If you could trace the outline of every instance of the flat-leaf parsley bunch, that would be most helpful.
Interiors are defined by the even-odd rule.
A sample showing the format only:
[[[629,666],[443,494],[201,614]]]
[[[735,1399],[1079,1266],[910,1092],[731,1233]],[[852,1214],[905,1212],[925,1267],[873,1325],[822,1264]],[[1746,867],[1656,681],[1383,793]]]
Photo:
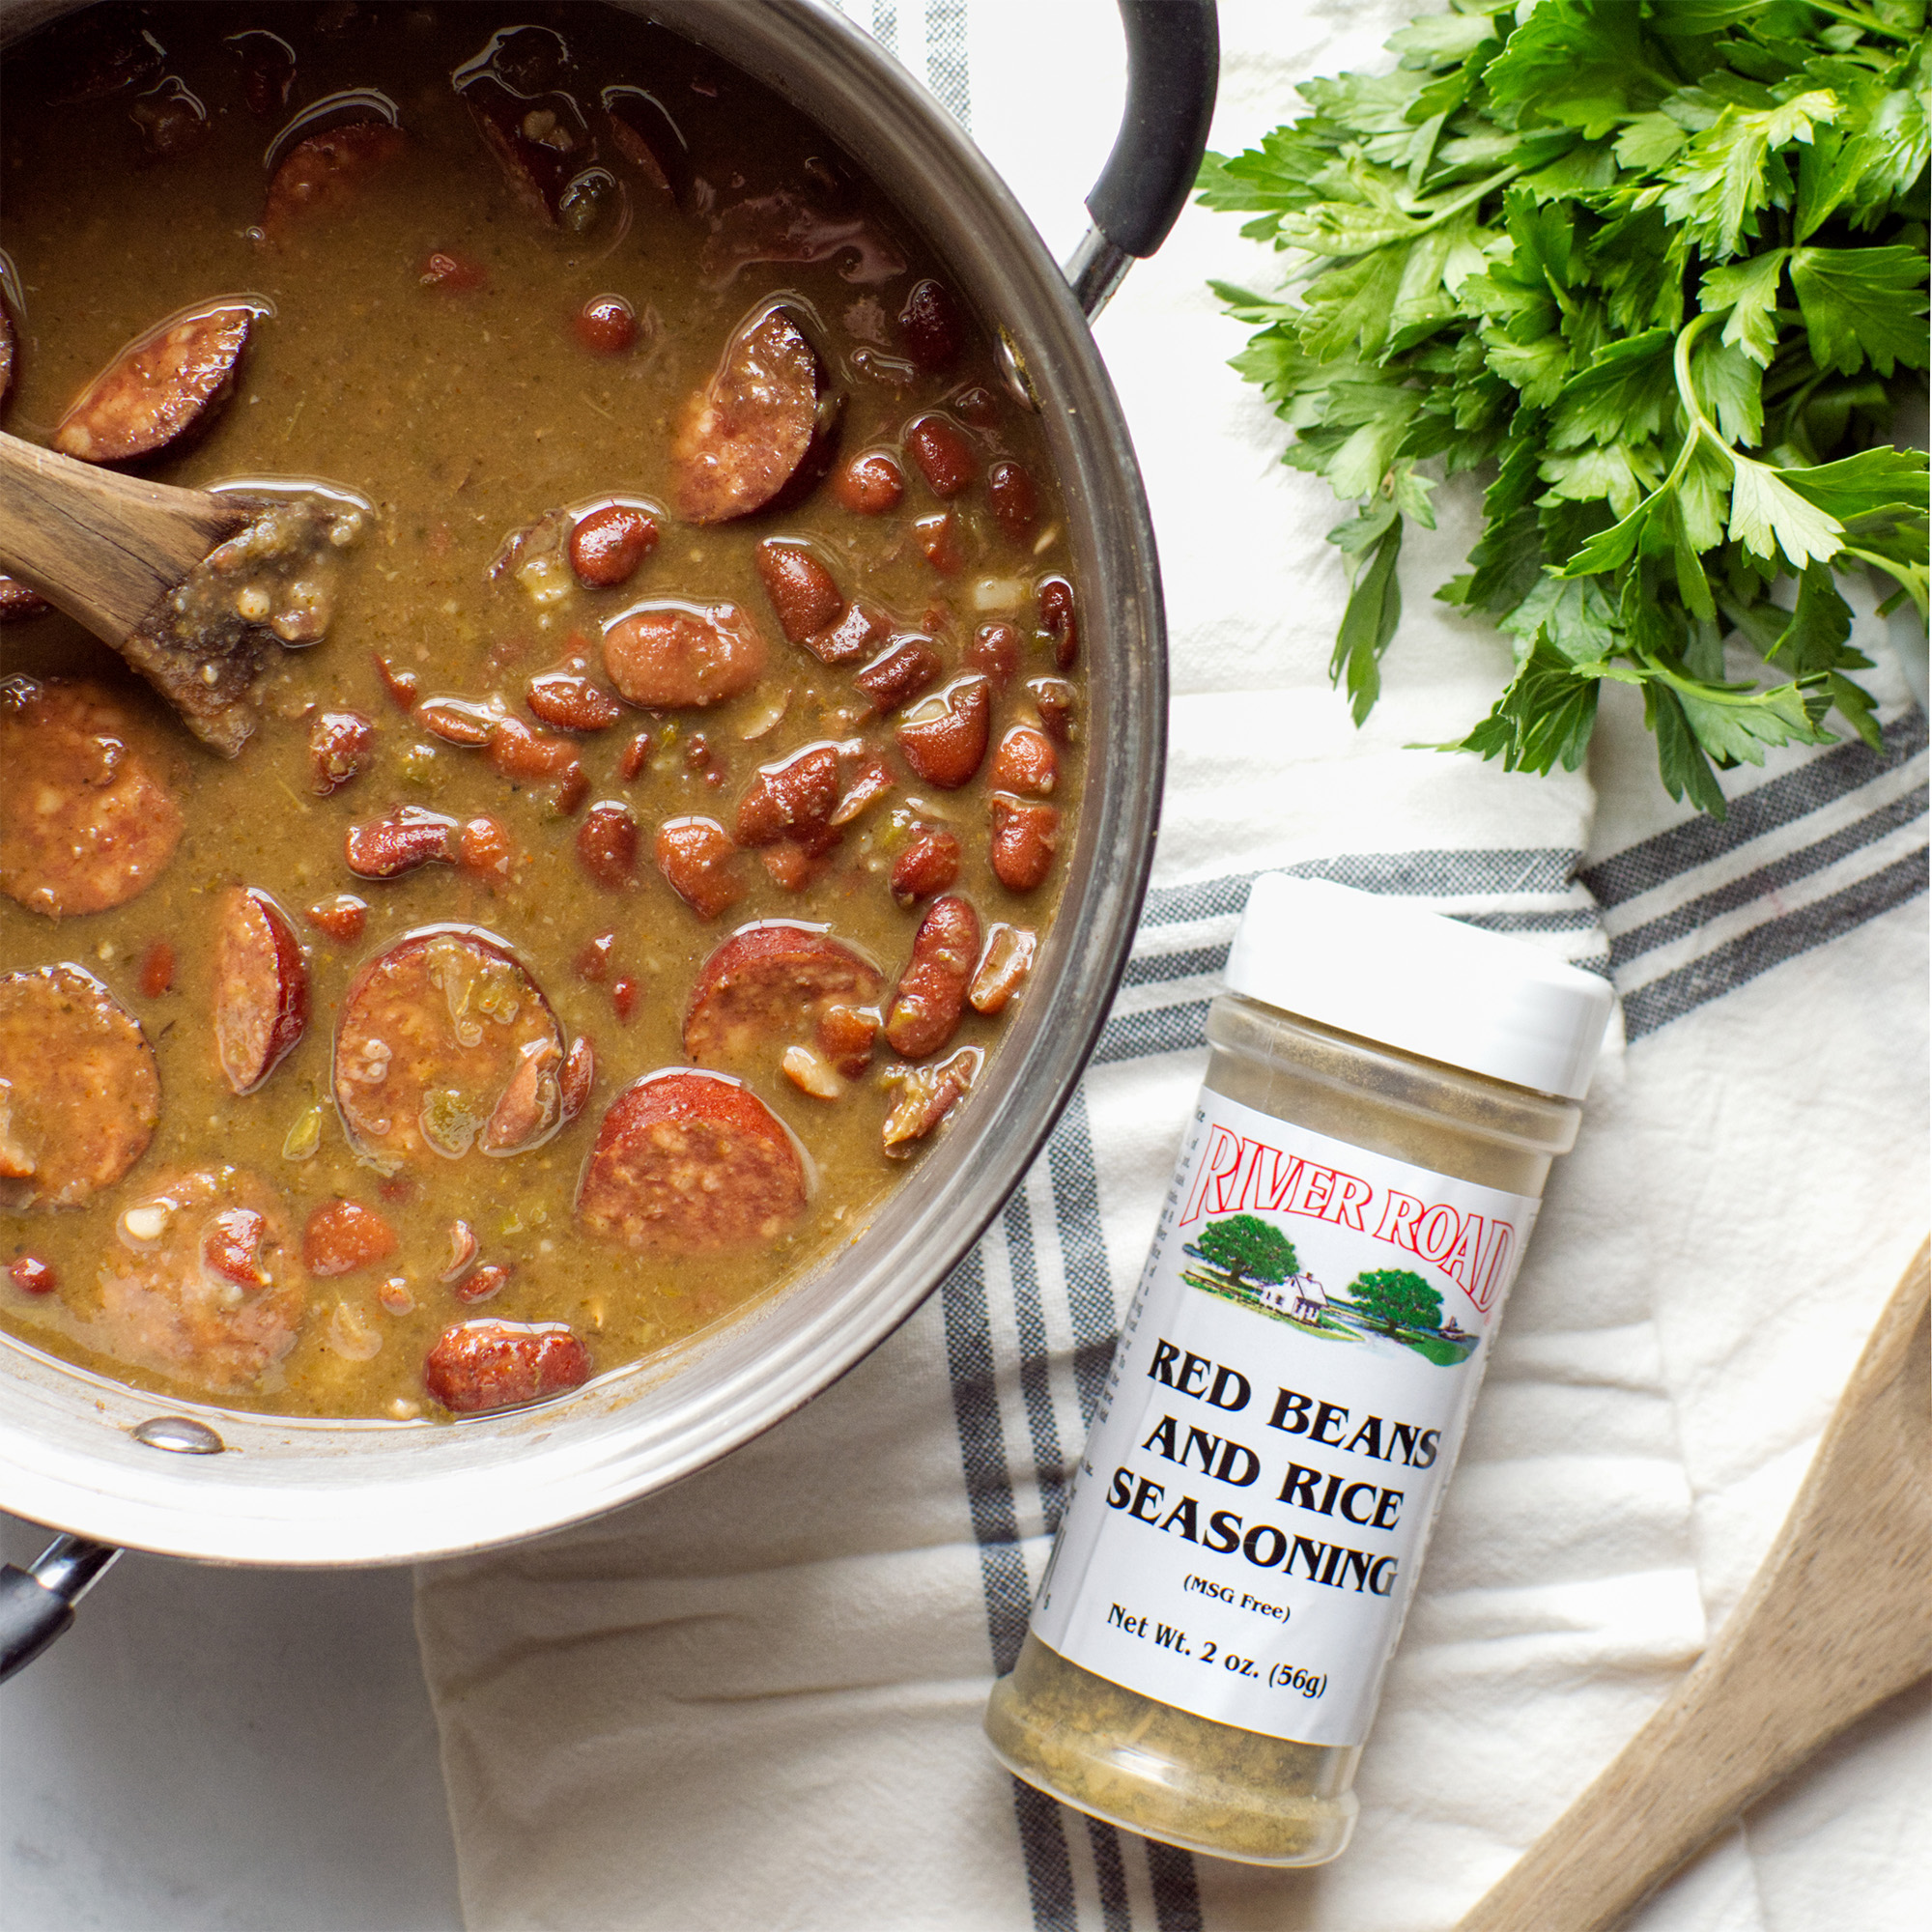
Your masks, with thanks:
[[[1878,742],[1836,571],[1873,568],[1927,609],[1927,462],[1887,443],[1899,395],[1926,362],[1926,165],[1932,150],[1932,53],[1923,0],[1550,0],[1511,10],[1456,0],[1454,12],[1419,18],[1393,38],[1396,71],[1316,80],[1299,88],[1311,110],[1237,158],[1207,157],[1200,199],[1214,209],[1259,213],[1241,231],[1291,252],[1288,289],[1276,298],[1216,283],[1231,312],[1260,329],[1235,364],[1297,433],[1285,460],[1321,475],[1360,512],[1333,532],[1354,579],[1330,668],[1365,719],[1401,607],[1395,568],[1406,519],[1433,526],[1431,492],[1441,475],[1487,466],[1484,533],[1439,598],[1492,614],[1516,639],[1517,670],[1492,710],[1458,747],[1538,773],[1582,760],[1605,678],[1641,685],[1666,787],[1721,815],[1713,767],[1761,761],[1766,745],[1830,740],[1829,712]],[[1735,632],[1772,668],[1764,680],[1728,677],[1722,640]]]

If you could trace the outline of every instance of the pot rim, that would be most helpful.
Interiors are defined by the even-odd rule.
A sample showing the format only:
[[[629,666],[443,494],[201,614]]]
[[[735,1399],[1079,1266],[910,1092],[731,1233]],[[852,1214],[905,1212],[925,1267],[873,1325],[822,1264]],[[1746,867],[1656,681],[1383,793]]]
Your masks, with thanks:
[[[223,1563],[344,1568],[455,1556],[521,1540],[611,1511],[681,1480],[779,1422],[831,1384],[895,1330],[971,1250],[1043,1146],[1083,1073],[1125,965],[1151,859],[1165,750],[1166,668],[1158,567],[1149,511],[1123,417],[1089,329],[1061,271],[1009,189],[942,106],[872,41],[819,0],[610,0],[718,53],[800,108],[847,150],[951,270],[983,324],[1005,327],[1031,375],[1065,505],[1089,648],[1089,776],[1061,910],[1044,945],[1032,991],[991,1059],[988,1086],[846,1249],[718,1329],[668,1356],[613,1372],[553,1403],[441,1424],[306,1420],[172,1402],[79,1369],[0,1334],[0,1369],[10,1388],[0,1418],[0,1508],[94,1540]],[[226,1454],[159,1454],[130,1432],[159,1414],[186,1416],[216,1432]],[[69,9],[56,0],[0,1],[0,34],[9,39]]]

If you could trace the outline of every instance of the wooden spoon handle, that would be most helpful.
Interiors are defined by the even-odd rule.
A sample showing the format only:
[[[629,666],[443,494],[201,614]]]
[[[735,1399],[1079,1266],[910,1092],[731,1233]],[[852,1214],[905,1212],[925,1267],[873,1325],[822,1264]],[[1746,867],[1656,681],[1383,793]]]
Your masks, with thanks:
[[[1456,1932],[1605,1932],[1719,1830],[1845,1726],[1932,1669],[1932,1281],[1922,1245],[1883,1314],[1836,1406],[1796,1502],[1749,1589],[1703,1659],[1614,1761],[1462,1921]]]
[[[0,567],[47,598],[95,634],[117,646],[206,555],[248,522],[248,512],[210,493],[158,484],[79,462],[0,432]]]

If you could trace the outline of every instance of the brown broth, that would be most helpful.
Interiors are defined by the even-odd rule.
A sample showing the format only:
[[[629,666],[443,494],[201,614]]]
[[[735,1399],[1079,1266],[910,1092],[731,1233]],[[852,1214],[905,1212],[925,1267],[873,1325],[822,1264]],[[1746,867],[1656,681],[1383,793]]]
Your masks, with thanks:
[[[892,733],[864,720],[848,668],[826,667],[783,640],[752,562],[760,539],[806,536],[834,560],[842,587],[934,634],[951,676],[977,622],[1010,617],[1025,639],[1021,671],[994,704],[991,739],[1034,715],[1024,679],[1056,669],[1031,586],[1068,562],[1064,520],[1037,427],[999,388],[983,327],[944,376],[917,376],[899,359],[893,318],[929,262],[909,226],[869,185],[850,187],[872,247],[708,274],[703,245],[728,210],[782,188],[815,193],[808,159],[838,158],[822,134],[760,87],[662,31],[590,6],[506,11],[449,5],[350,9],[257,8],[157,9],[150,25],[211,119],[200,144],[161,160],[145,156],[128,95],[54,107],[36,92],[32,47],[0,64],[0,239],[17,272],[19,360],[5,427],[43,442],[71,400],[129,339],[185,304],[248,291],[273,301],[207,436],[145,468],[171,483],[289,473],[331,479],[374,500],[380,520],[351,556],[329,637],[274,668],[263,726],[234,763],[209,753],[143,695],[188,820],[166,874],[125,907],[53,923],[0,897],[0,971],[71,959],[104,980],[155,1045],[164,1096],[159,1130],[130,1174],[79,1208],[0,1218],[0,1262],[31,1253],[55,1266],[60,1292],[32,1297],[0,1283],[0,1323],[20,1339],[134,1384],[191,1399],[205,1390],[89,1347],[96,1278],[121,1208],[176,1170],[233,1161],[279,1191],[297,1236],[311,1208],[339,1193],[380,1208],[401,1238],[390,1263],[308,1289],[308,1311],[293,1351],[231,1405],[319,1416],[440,1413],[421,1392],[424,1350],[449,1322],[474,1316],[572,1322],[600,1371],[668,1350],[781,1288],[852,1236],[911,1164],[881,1155],[892,1053],[834,1103],[807,1098],[769,1061],[739,1071],[810,1150],[817,1182],[804,1222],[765,1249],[686,1258],[635,1257],[585,1237],[571,1216],[579,1171],[611,1097],[642,1073],[684,1062],[680,1024],[697,965],[738,924],[769,917],[828,922],[895,981],[920,914],[894,903],[885,877],[910,818],[954,828],[966,852],[957,887],[982,918],[1042,929],[1058,898],[1064,859],[1037,892],[1008,893],[987,864],[985,773],[956,793],[924,786],[895,759],[896,789],[851,828],[825,876],[802,893],[781,890],[753,860],[751,895],[717,921],[698,920],[649,862],[656,824],[694,811],[726,823],[755,767],[813,740]],[[629,583],[539,609],[515,582],[487,574],[506,536],[547,511],[615,494],[670,504],[670,427],[742,317],[781,293],[808,309],[846,403],[841,451],[898,446],[904,423],[972,387],[994,397],[995,420],[974,431],[983,477],[958,499],[972,559],[955,578],[939,577],[912,538],[913,520],[941,509],[908,462],[904,502],[887,517],[856,516],[821,486],[799,507],[697,529],[660,514],[661,542]],[[430,1161],[386,1181],[348,1146],[328,1096],[333,1016],[355,969],[409,929],[444,920],[483,926],[518,949],[566,1030],[595,1041],[598,1083],[582,1116],[531,1154]],[[512,784],[478,753],[440,743],[391,702],[371,661],[379,653],[421,678],[421,696],[501,696],[518,717],[527,677],[563,661],[573,633],[591,640],[613,614],[653,595],[734,601],[765,630],[774,667],[761,688],[705,711],[638,713],[579,742],[590,798],[628,803],[644,834],[635,883],[615,891],[591,882],[545,783]],[[446,77],[503,25],[527,19],[565,33],[592,128],[603,84],[648,86],[677,116],[709,214],[678,209],[602,145],[601,162],[628,185],[632,223],[572,238],[519,206]],[[378,87],[394,99],[411,143],[340,214],[267,246],[258,238],[274,120],[252,115],[225,34],[259,26],[282,35],[299,56],[291,115],[336,89]],[[211,1038],[211,909],[228,885],[266,890],[291,915],[308,950],[313,1007],[305,1038],[258,1091],[238,1098],[220,1077]],[[500,819],[522,857],[505,886],[437,865],[390,882],[357,882],[342,858],[346,829],[403,803]],[[112,656],[55,614],[0,631],[0,674],[83,674],[138,693]],[[309,713],[342,706],[377,722],[374,765],[329,798],[312,792]],[[455,1217],[516,1276],[488,1305],[465,1309],[437,1279]],[[982,469],[999,454],[1025,462],[1041,498],[1037,538],[1016,545],[989,513]],[[647,326],[635,352],[611,357],[580,345],[571,320],[587,298],[622,295]],[[572,964],[592,935],[615,927],[613,965],[642,987],[630,1023]],[[303,908],[344,890],[369,901],[367,933],[344,947],[304,922]],[[420,279],[432,249],[480,264],[487,285],[459,293]],[[339,1302],[382,1339],[373,1360],[349,1360],[330,1342]],[[156,939],[176,949],[172,990],[144,998],[138,969]],[[1069,850],[1083,761],[1075,745],[1054,793]],[[624,741],[647,725],[659,744],[635,783],[617,774]],[[312,1158],[285,1158],[284,1140],[318,1103],[324,1131]],[[996,1044],[1003,1022],[969,1012],[951,1047]],[[411,1283],[414,1312],[387,1314],[374,1293],[392,1274]],[[1027,586],[1013,610],[974,607],[982,581]],[[766,736],[747,738],[781,690],[788,707]],[[885,254],[905,266],[881,281],[862,278]]]

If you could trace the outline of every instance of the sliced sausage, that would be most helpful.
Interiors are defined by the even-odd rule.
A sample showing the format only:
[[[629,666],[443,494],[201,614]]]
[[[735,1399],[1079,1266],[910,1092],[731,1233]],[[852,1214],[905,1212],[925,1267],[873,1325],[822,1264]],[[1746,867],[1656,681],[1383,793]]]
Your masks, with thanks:
[[[374,744],[374,723],[364,714],[352,710],[320,712],[311,727],[309,745],[314,779],[312,789],[319,796],[328,796],[354,780],[366,768]]]
[[[578,1214],[588,1231],[637,1252],[697,1254],[771,1241],[796,1224],[806,1210],[807,1189],[803,1161],[785,1127],[768,1108],[738,1082],[717,1073],[672,1070],[645,1076],[619,1094],[605,1116],[579,1192]]]
[[[896,460],[885,451],[873,450],[857,454],[836,471],[831,483],[832,494],[842,506],[858,514],[872,516],[886,514],[897,507],[903,496],[903,474]]]
[[[1002,1011],[1030,973],[1037,946],[1037,935],[1031,930],[1002,922],[992,924],[969,988],[969,1003],[981,1014],[992,1015]]]
[[[122,1178],[146,1151],[160,1114],[160,1089],[155,1059],[138,1023],[99,980],[77,966],[64,963],[0,977],[0,1209],[71,1207]]]
[[[893,639],[886,649],[853,675],[854,683],[869,697],[875,710],[883,715],[890,714],[930,687],[943,672],[944,663],[926,639],[916,635]]]
[[[536,218],[553,227],[559,225],[561,205],[570,183],[596,156],[574,101],[565,94],[551,92],[535,98],[513,90],[493,75],[481,75],[460,88],[479,134],[499,164],[515,198]]]
[[[1011,891],[1028,892],[1041,884],[1050,872],[1059,838],[1061,814],[1057,808],[998,792],[989,801],[992,831],[990,857],[995,875]]]
[[[639,172],[656,191],[674,203],[681,200],[691,181],[691,163],[686,139],[659,99],[644,90],[627,85],[605,88],[601,99],[608,116],[612,145],[621,157]]]
[[[221,895],[215,913],[213,1032],[218,1063],[233,1093],[243,1095],[260,1087],[304,1035],[309,1011],[308,972],[300,944],[284,911],[264,891],[232,887]]]
[[[907,1068],[900,1081],[898,1093],[882,1129],[883,1151],[893,1158],[908,1157],[917,1142],[932,1134],[975,1084],[984,1060],[981,1048],[967,1046],[942,1063]]]
[[[754,849],[789,837],[813,853],[838,841],[838,835],[831,830],[829,822],[838,802],[839,786],[838,747],[829,742],[807,746],[786,758],[759,768],[739,806],[735,826],[736,842]]]
[[[254,1382],[294,1346],[307,1302],[293,1236],[273,1190],[247,1171],[222,1165],[174,1176],[123,1210],[115,1225],[118,1241],[100,1267],[99,1312],[83,1335],[108,1354],[169,1374],[214,1393],[240,1390]]]
[[[772,920],[744,927],[721,944],[698,972],[685,1019],[682,1040],[688,1057],[703,1065],[726,1065],[763,1057],[773,1044],[806,1037],[830,1006],[867,1006],[876,1000],[884,982],[876,969],[821,926]]]
[[[295,50],[279,35],[264,30],[246,30],[227,37],[224,43],[242,61],[244,98],[251,112],[263,120],[277,121],[286,110],[298,70]]]
[[[929,414],[914,420],[905,431],[905,450],[934,495],[944,500],[959,496],[979,475],[979,462],[970,440],[959,427],[945,415]]]
[[[309,1215],[301,1237],[301,1258],[307,1273],[318,1278],[336,1278],[376,1264],[395,1253],[399,1243],[393,1228],[379,1211],[354,1200],[339,1198],[319,1205]]]
[[[51,435],[51,446],[66,455],[94,463],[119,463],[153,454],[185,435],[225,392],[261,307],[257,302],[221,301],[172,317],[128,345],[71,405]]]
[[[828,567],[806,546],[796,542],[771,539],[760,544],[755,554],[756,568],[785,638],[799,644],[834,625],[846,609],[846,602]]]
[[[464,821],[458,838],[457,864],[462,870],[473,876],[496,882],[507,880],[516,857],[516,849],[510,834],[500,821],[487,813]]]
[[[623,708],[613,696],[588,677],[566,669],[540,673],[530,679],[525,699],[531,712],[543,723],[562,730],[583,733],[609,728],[623,717]]]
[[[153,883],[172,858],[184,826],[180,808],[156,773],[156,763],[131,711],[97,685],[12,678],[0,684],[0,772],[4,772],[10,801],[0,816],[0,890],[31,910],[53,917],[99,911],[131,900]]]
[[[1043,730],[1028,725],[1017,725],[1008,730],[997,748],[989,774],[990,784],[1002,789],[1039,796],[1051,794],[1058,777],[1058,758],[1052,741]]]
[[[423,1380],[427,1393],[445,1408],[457,1413],[482,1412],[549,1399],[580,1386],[590,1377],[590,1360],[582,1343],[564,1322],[526,1323],[478,1318],[446,1328],[426,1354]]]
[[[895,990],[885,1027],[887,1041],[907,1059],[921,1059],[940,1049],[952,1038],[965,1009],[968,990],[980,947],[980,920],[970,903],[958,896],[944,896],[931,905],[915,935],[911,956]]]
[[[923,374],[939,374],[955,362],[965,346],[967,325],[955,299],[943,284],[926,277],[914,285],[898,317],[899,339],[907,356]]]
[[[572,1042],[559,1076],[559,1092],[563,1123],[567,1124],[582,1113],[590,1096],[596,1077],[596,1059],[594,1046],[588,1037],[579,1036]]]
[[[395,160],[409,145],[401,129],[380,121],[344,126],[307,138],[293,148],[279,163],[268,193],[263,221],[264,233],[272,240],[283,241],[311,220],[335,218],[354,207],[370,180]]]
[[[621,504],[609,504],[579,519],[572,528],[568,550],[571,566],[582,582],[594,587],[612,587],[625,582],[657,546],[659,532],[655,520],[642,509]]]
[[[457,1159],[472,1150],[506,1155],[542,1144],[561,1122],[557,1076],[563,1058],[563,1035],[539,988],[500,939],[473,927],[438,926],[412,932],[363,967],[352,982],[340,1011],[333,1052],[333,1093],[346,1128],[360,1151],[388,1160],[419,1160],[427,1151]]]
[[[633,704],[652,708],[702,707],[735,696],[754,686],[765,671],[769,653],[764,636],[744,611],[729,603],[701,605],[673,598],[645,603],[616,619],[603,633],[605,668],[618,692]]]
[[[41,50],[49,60],[47,98],[51,103],[64,104],[99,100],[153,81],[161,71],[167,55],[157,41],[145,29],[136,9],[100,8],[71,15],[52,28]]]
[[[748,889],[744,876],[740,849],[716,820],[699,816],[686,816],[665,821],[658,829],[655,843],[655,862],[673,890],[702,918],[713,919],[742,898]]]
[[[946,893],[956,882],[960,864],[961,849],[956,836],[942,830],[925,830],[896,856],[890,874],[891,895],[903,906],[909,907],[919,899]]]
[[[688,401],[671,443],[675,505],[684,521],[702,526],[743,516],[771,504],[802,469],[819,433],[823,373],[816,354],[799,327],[782,309],[770,309],[732,335],[710,384]]]
[[[983,761],[989,734],[990,699],[987,679],[980,673],[969,673],[949,683],[907,713],[895,731],[900,752],[917,776],[945,789],[957,789],[971,781]]]

